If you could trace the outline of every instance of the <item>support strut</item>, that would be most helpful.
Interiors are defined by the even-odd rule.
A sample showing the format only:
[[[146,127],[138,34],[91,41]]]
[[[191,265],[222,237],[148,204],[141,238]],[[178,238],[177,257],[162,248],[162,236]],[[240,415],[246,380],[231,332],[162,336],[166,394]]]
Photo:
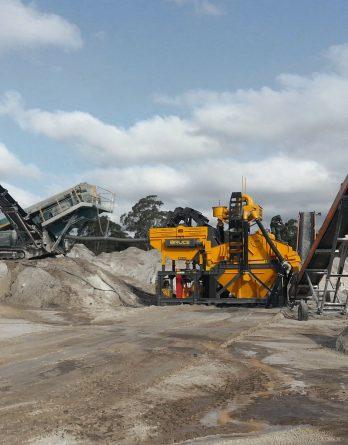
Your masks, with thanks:
[[[284,257],[281,254],[274,243],[273,242],[268,233],[264,227],[262,223],[259,219],[255,219],[256,224],[257,224],[266,240],[269,245],[271,249],[274,253],[282,265],[285,261]]]

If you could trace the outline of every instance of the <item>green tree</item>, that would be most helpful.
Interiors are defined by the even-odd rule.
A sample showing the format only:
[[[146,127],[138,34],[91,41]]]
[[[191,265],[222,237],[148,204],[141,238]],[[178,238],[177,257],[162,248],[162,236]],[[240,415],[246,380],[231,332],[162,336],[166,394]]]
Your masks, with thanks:
[[[276,240],[280,240],[279,241],[283,240],[284,230],[285,226],[280,215],[275,215],[277,216],[272,217],[270,225],[271,231],[271,233],[275,235]]]
[[[127,234],[123,230],[121,226],[108,218],[108,216],[102,216],[98,219],[95,219],[88,222],[85,226],[81,234],[83,236],[102,236],[120,238],[126,238]],[[123,250],[130,245],[125,243],[120,242],[116,242],[107,240],[97,240],[95,241],[81,241],[84,245],[96,254],[103,252],[109,252]]]
[[[297,239],[298,229],[297,220],[293,219],[289,219],[285,224],[285,228],[284,239],[289,245],[295,249],[297,248]]]
[[[149,229],[152,227],[161,226],[166,218],[167,216],[167,212],[162,210],[163,202],[158,199],[157,195],[149,195],[143,198],[142,198],[132,207],[131,211],[122,215],[120,220],[125,230],[134,233],[134,238],[147,238]]]
[[[277,240],[287,242],[292,248],[297,249],[297,234],[298,230],[297,221],[294,219],[290,219],[286,222],[284,224],[281,215],[275,215],[271,220],[270,228],[271,226],[271,231],[275,236]]]

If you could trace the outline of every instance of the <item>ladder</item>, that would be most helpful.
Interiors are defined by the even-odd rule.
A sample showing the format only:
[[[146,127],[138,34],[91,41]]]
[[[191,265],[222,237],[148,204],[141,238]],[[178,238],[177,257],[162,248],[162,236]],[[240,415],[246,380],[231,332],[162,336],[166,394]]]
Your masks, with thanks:
[[[228,230],[229,252],[229,258],[230,262],[235,262],[240,263],[242,259],[243,247],[243,228],[242,209],[243,205],[242,194],[239,192],[233,192],[230,199],[229,206],[229,225]]]
[[[294,296],[295,300],[308,299],[313,299],[316,304],[316,309],[318,314],[322,314],[325,312],[339,312],[343,314],[347,314],[348,308],[348,289],[345,297],[342,291],[342,278],[348,278],[348,271],[345,271],[345,266],[347,262],[348,252],[348,177],[347,177],[323,224],[323,226],[316,239],[306,259],[295,284],[295,289]]]

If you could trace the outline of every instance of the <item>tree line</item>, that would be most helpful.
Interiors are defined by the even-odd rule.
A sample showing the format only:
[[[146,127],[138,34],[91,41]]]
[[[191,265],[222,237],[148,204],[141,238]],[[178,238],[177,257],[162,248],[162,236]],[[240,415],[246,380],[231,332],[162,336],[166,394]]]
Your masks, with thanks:
[[[162,210],[163,202],[155,195],[148,195],[137,202],[129,212],[121,215],[119,224],[109,219],[108,216],[102,216],[98,219],[89,221],[84,228],[81,234],[83,236],[102,236],[120,238],[125,239],[131,237],[137,239],[142,239],[147,238],[149,229],[154,226],[161,226],[166,219],[168,212]],[[120,241],[116,242],[105,239],[96,241],[83,241],[84,245],[96,254],[103,252],[121,251],[129,247],[129,243]],[[131,245],[141,248],[147,248],[147,243],[139,240],[139,243]]]
[[[131,237],[137,239],[142,239],[147,238],[150,227],[159,227],[163,225],[167,218],[168,212],[163,210],[164,203],[159,199],[157,195],[148,195],[134,204],[130,211],[121,215],[119,224],[109,219],[108,216],[102,216],[98,219],[89,221],[84,228],[81,234],[83,236],[99,236],[112,237],[124,239]],[[284,241],[296,249],[297,237],[297,222],[294,218],[284,222],[279,214],[271,219],[270,229],[277,240]],[[126,249],[130,245],[126,242],[115,242],[104,239],[97,241],[84,241],[83,244],[95,253],[118,251]],[[146,248],[148,243],[141,241],[135,245],[141,248]]]

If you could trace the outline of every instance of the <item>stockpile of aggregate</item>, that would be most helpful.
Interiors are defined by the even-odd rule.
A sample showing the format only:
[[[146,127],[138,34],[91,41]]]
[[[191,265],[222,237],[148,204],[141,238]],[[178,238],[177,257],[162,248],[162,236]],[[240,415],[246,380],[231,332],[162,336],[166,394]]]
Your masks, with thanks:
[[[129,248],[122,252],[106,253],[96,256],[83,245],[76,245],[68,255],[59,257],[36,260],[10,261],[0,261],[0,301],[10,304],[18,305],[30,308],[56,308],[66,310],[83,310],[89,313],[98,313],[123,307],[139,307],[143,304],[138,291],[143,289],[148,293],[153,292],[156,273],[160,266],[160,256],[156,250],[144,251],[134,247]]]
[[[147,251],[142,250],[135,247],[130,247],[125,250],[119,252],[103,253],[97,256],[96,256],[83,245],[76,245],[68,255],[69,257],[85,259],[92,262],[100,267],[108,270],[118,276],[125,276],[133,278],[142,283],[147,284],[154,284],[156,279],[157,273],[160,267],[161,256],[159,252],[155,249]]]

